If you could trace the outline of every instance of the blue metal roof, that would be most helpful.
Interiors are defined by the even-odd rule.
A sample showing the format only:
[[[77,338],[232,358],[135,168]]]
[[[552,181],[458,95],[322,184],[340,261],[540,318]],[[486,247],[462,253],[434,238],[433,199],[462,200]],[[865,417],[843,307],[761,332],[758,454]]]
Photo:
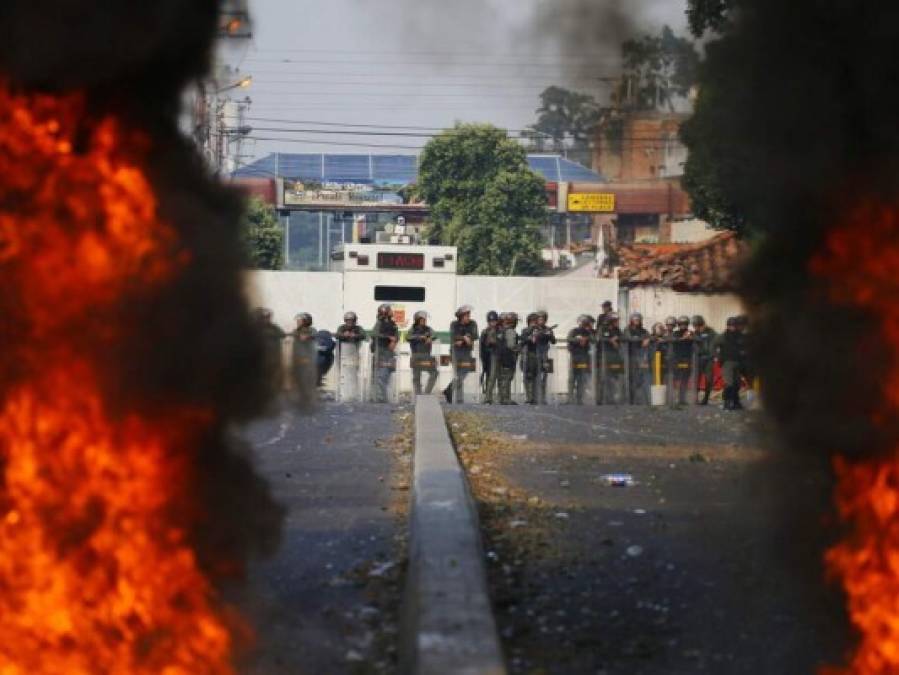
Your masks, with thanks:
[[[279,177],[297,180],[313,180],[322,182],[402,185],[414,183],[417,177],[418,156],[413,155],[273,153],[233,172],[233,177],[238,178],[260,177],[265,178]],[[528,155],[528,163],[533,170],[550,182],[608,182],[604,177],[577,163],[557,155],[541,155]]]

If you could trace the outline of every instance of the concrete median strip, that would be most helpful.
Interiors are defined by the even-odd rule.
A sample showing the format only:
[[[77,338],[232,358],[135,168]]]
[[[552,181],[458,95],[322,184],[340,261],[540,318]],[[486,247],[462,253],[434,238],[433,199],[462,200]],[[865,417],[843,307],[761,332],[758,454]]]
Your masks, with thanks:
[[[409,565],[403,605],[402,654],[401,666],[404,673],[419,675],[467,674],[476,675],[503,675],[506,671],[488,593],[477,513],[464,473],[452,445],[441,408],[435,396],[419,396],[416,403],[413,487],[409,526]]]

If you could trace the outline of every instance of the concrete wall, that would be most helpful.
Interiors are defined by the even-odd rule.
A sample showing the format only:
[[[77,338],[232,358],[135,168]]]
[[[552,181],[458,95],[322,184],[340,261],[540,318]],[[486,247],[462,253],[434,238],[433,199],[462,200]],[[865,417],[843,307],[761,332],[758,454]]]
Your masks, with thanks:
[[[376,302],[373,298],[373,286],[379,284],[426,286],[427,301],[421,306],[415,303],[398,303],[405,305],[407,316],[422,308],[431,313],[431,325],[437,330],[448,331],[455,307],[466,303],[473,306],[475,320],[482,326],[488,310],[517,311],[522,318],[530,311],[545,309],[550,312],[550,324],[559,324],[561,332],[573,328],[580,313],[598,314],[603,300],[616,302],[618,285],[615,279],[606,279],[463,276],[401,272],[348,273],[283,271],[253,271],[248,274],[248,292],[254,305],[263,306],[273,309],[275,322],[287,330],[294,328],[294,315],[305,310],[313,315],[316,327],[335,330],[341,322],[344,310],[357,311],[362,327],[368,328],[374,323]]]
[[[671,221],[670,226],[671,230],[670,239],[671,243],[693,243],[705,241],[721,233],[721,231],[711,228],[706,221],[695,219],[688,219],[690,220]]]
[[[708,325],[717,330],[723,330],[727,318],[745,312],[739,297],[733,294],[679,293],[667,288],[649,286],[629,290],[629,311],[643,314],[646,327],[657,321],[662,322],[666,316],[691,315],[698,314],[704,317]]]

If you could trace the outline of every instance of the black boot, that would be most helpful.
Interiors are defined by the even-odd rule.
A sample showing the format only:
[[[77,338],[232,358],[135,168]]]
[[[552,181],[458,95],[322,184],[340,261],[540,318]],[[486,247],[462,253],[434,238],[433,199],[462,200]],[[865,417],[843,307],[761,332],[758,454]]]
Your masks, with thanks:
[[[447,402],[451,404],[453,401],[452,389],[454,388],[452,383],[442,391],[443,394]]]
[[[710,394],[710,390],[709,389],[705,389],[703,393],[703,396],[700,402],[700,405],[706,406],[709,402]]]

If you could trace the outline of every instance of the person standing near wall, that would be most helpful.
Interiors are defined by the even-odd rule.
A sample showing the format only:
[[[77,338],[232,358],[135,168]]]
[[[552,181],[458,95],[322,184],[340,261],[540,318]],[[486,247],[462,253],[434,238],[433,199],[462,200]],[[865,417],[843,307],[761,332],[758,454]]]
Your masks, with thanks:
[[[548,313],[543,310],[538,310],[537,315],[536,333],[537,339],[537,359],[538,373],[536,381],[536,392],[537,402],[541,405],[547,405],[547,392],[548,376],[553,370],[553,361],[549,358],[550,346],[556,344],[556,338],[553,327],[548,326]]]
[[[302,312],[295,316],[297,327],[291,334],[292,340],[292,369],[295,387],[301,396],[312,389],[316,380],[316,361],[317,353],[316,330],[313,325],[313,318],[310,313]]]
[[[339,367],[339,381],[340,400],[349,400],[354,401],[359,399],[359,373],[361,362],[361,344],[366,338],[366,333],[358,324],[358,318],[355,312],[349,311],[344,314],[343,322],[336,330],[335,337],[338,343],[338,352],[337,359]]]
[[[618,314],[612,311],[606,318],[605,325],[597,327],[597,368],[598,366],[596,404],[616,404],[622,401],[622,390],[624,371],[624,361],[621,351],[621,333]]]
[[[740,368],[742,360],[745,356],[745,348],[742,335],[739,330],[738,320],[733,316],[727,319],[725,332],[719,337],[715,349],[715,354],[721,365],[725,386],[723,394],[723,409],[728,410],[742,410],[739,394],[741,373]]]
[[[640,313],[636,312],[630,315],[628,325],[622,336],[627,352],[627,374],[629,385],[629,403],[633,405],[649,405],[650,369],[650,335],[643,325],[643,318]]]
[[[578,326],[569,331],[567,338],[567,344],[570,357],[570,369],[568,391],[569,403],[577,405],[584,405],[584,393],[589,383],[591,372],[591,356],[590,345],[594,338],[593,318],[585,314],[578,317]]]
[[[464,403],[464,381],[469,373],[474,372],[476,366],[473,356],[474,343],[478,338],[478,330],[477,325],[471,318],[472,307],[468,305],[463,305],[457,309],[455,314],[456,318],[451,324],[450,328],[451,344],[451,357],[454,375],[453,380],[443,392],[448,403]]]
[[[715,331],[708,326],[702,316],[696,314],[692,319],[693,335],[696,346],[698,370],[697,377],[697,389],[699,389],[699,374],[703,379],[703,395],[699,402],[700,405],[707,405],[714,385],[714,347],[717,337]]]
[[[373,400],[377,403],[387,403],[389,398],[388,391],[391,377],[396,368],[396,359],[395,350],[398,343],[399,330],[393,319],[392,308],[387,304],[381,304],[378,309],[376,322],[372,332],[373,371],[375,375],[375,383]]]
[[[516,330],[518,317],[514,311],[501,314],[502,326],[497,339],[499,403],[503,405],[518,405],[512,400],[511,387],[515,372],[520,347],[518,334]]]
[[[537,405],[536,381],[538,374],[537,351],[537,315],[535,311],[526,316],[526,325],[520,336],[521,349],[520,356],[525,391],[526,403],[530,405]]]
[[[435,335],[433,329],[427,325],[428,315],[426,311],[419,311],[414,314],[412,327],[407,333],[406,339],[411,349],[411,357],[410,361],[413,377],[413,387],[415,395],[426,394],[431,394],[435,385],[437,377],[436,359],[432,353],[432,347]],[[427,382],[423,390],[421,379],[423,373],[427,373]]]
[[[484,397],[483,401],[487,404],[492,404],[497,382],[498,371],[497,358],[497,339],[499,320],[499,315],[492,309],[487,315],[487,327],[481,332],[479,346],[482,368],[481,383]]]

